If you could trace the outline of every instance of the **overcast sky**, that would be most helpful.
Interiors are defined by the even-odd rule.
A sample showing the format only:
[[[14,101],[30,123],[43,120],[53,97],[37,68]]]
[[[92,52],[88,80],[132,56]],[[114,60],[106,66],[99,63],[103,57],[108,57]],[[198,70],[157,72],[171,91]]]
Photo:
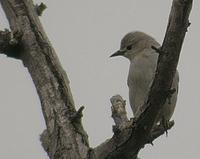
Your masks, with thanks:
[[[60,60],[70,79],[70,84],[77,108],[83,105],[86,107],[83,120],[84,126],[89,135],[90,145],[94,147],[112,136],[112,128],[113,122],[111,116],[110,105],[110,97],[116,94],[121,94],[128,102],[128,91],[126,82],[129,64],[128,60],[124,58],[116,58],[110,59],[109,56],[119,48],[121,38],[128,32],[135,30],[143,31],[153,36],[161,43],[165,33],[168,17],[171,5],[171,0],[166,1],[156,0],[85,0],[61,0],[57,1],[43,0],[48,7],[41,18],[42,23],[57,53]],[[0,128],[0,158],[8,159],[12,158],[21,159],[47,159],[48,157],[40,145],[39,136],[45,128],[44,120],[42,115],[40,103],[35,88],[26,68],[24,68],[21,61],[8,58],[4,55],[0,55]],[[194,159],[199,157],[200,112],[199,103],[200,75],[199,70],[200,66],[199,39],[200,34],[199,30],[200,26],[199,18],[200,2],[198,0],[194,2],[192,13],[190,17],[191,25],[187,34],[184,42],[178,67],[180,75],[180,82],[178,102],[173,118],[175,121],[174,129],[170,130],[167,138],[163,135],[154,142],[154,146],[147,146],[140,152],[139,156],[143,159],[176,159]],[[0,14],[0,26],[1,30],[8,27],[6,19],[1,9]],[[130,116],[131,116],[129,105],[127,101],[127,108]]]

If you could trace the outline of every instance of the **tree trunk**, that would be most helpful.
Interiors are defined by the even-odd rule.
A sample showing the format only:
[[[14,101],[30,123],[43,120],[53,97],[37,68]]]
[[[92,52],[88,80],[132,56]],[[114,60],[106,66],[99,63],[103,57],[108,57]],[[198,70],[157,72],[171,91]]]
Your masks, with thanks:
[[[47,128],[41,136],[44,147],[51,159],[62,159],[66,158],[73,159],[87,158],[88,150],[89,149],[87,140],[87,136],[81,126],[79,116],[76,116],[76,112],[74,103],[69,85],[69,80],[58,59],[55,52],[50,43],[42,27],[32,1],[28,0],[1,0],[2,6],[5,12],[10,25],[11,30],[19,44],[20,50],[18,50],[13,53],[15,57],[21,59],[25,67],[27,67],[37,90],[41,103],[43,113]]]
[[[113,128],[114,134],[112,138],[107,140],[102,144],[93,149],[89,147],[87,134],[83,128],[81,121],[83,107],[76,111],[69,84],[69,80],[58,59],[55,52],[48,39],[43,29],[38,17],[42,12],[45,7],[40,5],[34,6],[32,0],[0,0],[2,6],[9,22],[11,30],[0,31],[0,52],[10,57],[22,60],[25,67],[27,67],[35,85],[41,102],[41,106],[47,127],[41,135],[41,142],[50,159],[123,159],[136,159],[139,151],[146,144],[150,143],[165,132],[164,128],[158,127],[152,130],[153,123],[157,115],[168,97],[170,90],[172,81],[177,65],[184,37],[189,25],[188,19],[192,4],[192,0],[174,0],[171,11],[164,41],[161,48],[154,48],[160,53],[157,68],[156,75],[149,94],[147,108],[137,119],[129,121],[126,116],[125,103],[123,99],[119,96],[115,96],[111,98],[113,118],[116,124]],[[174,125],[171,121],[169,129]]]

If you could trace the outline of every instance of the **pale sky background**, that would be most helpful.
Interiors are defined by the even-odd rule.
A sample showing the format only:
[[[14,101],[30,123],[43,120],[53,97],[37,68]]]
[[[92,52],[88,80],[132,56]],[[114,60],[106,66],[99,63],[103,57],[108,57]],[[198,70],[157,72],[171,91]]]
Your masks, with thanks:
[[[113,122],[111,117],[110,104],[109,100],[112,95],[121,94],[128,102],[128,91],[126,82],[129,64],[128,60],[120,57],[111,59],[108,57],[119,48],[121,38],[128,32],[134,30],[141,30],[153,36],[161,43],[163,39],[166,28],[169,13],[171,5],[171,0],[83,0],[61,0],[57,1],[43,0],[48,7],[41,18],[42,23],[56,51],[59,58],[71,81],[71,87],[77,108],[83,105],[86,107],[83,119],[84,126],[88,133],[91,147],[99,144],[112,136],[112,128]],[[49,159],[40,145],[39,136],[45,127],[39,100],[34,86],[26,68],[24,68],[21,61],[12,59],[0,54],[0,131],[0,158],[9,159],[13,158],[18,159]],[[154,141],[154,146],[147,146],[140,152],[139,156],[143,159],[187,159],[189,158],[194,159],[199,158],[200,110],[199,106],[200,102],[200,96],[199,92],[200,88],[200,75],[199,71],[200,65],[199,41],[200,34],[199,30],[200,26],[199,18],[200,1],[195,0],[190,18],[191,25],[185,39],[181,54],[178,68],[180,73],[180,82],[178,103],[174,114],[172,118],[175,120],[175,127],[169,131],[169,137],[163,136]],[[7,27],[7,22],[1,9],[0,14],[0,26],[1,30]],[[129,102],[127,103],[128,111],[130,116]],[[42,2],[38,0],[34,2]]]

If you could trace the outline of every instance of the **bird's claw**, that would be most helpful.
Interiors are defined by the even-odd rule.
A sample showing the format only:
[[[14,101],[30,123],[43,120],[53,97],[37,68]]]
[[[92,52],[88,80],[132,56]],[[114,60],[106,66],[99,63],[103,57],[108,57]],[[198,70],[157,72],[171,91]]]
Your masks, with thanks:
[[[164,118],[166,117],[162,117],[161,123],[160,123],[163,127],[164,130],[166,134],[166,138],[168,135],[168,130],[170,127],[169,121]]]

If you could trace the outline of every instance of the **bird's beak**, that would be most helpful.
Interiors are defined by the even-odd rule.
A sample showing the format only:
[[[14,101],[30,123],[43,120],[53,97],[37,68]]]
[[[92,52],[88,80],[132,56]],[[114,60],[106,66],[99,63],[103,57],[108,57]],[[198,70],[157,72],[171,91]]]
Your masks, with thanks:
[[[127,50],[119,50],[117,51],[110,56],[111,57],[119,56],[123,56],[126,51]]]

